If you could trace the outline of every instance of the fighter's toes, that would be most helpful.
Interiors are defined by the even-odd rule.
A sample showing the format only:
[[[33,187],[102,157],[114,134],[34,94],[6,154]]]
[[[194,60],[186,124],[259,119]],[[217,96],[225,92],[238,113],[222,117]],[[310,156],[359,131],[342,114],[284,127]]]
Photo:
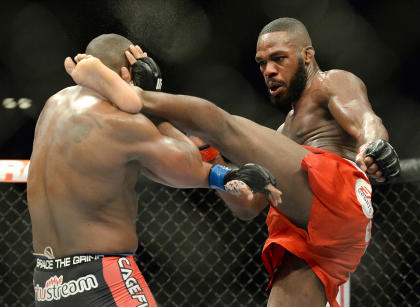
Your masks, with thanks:
[[[271,202],[276,206],[282,203],[282,199],[281,198],[282,192],[275,187],[271,184],[269,184],[264,188],[269,191],[269,195],[268,196]]]

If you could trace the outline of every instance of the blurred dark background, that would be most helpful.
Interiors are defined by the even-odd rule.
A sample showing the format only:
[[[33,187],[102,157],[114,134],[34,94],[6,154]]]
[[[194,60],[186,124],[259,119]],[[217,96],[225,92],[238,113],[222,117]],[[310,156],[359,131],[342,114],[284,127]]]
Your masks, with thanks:
[[[306,1],[302,0],[229,1],[157,0],[132,1],[128,0],[84,1],[28,1],[17,0],[2,4],[0,11],[1,22],[0,36],[0,158],[22,159],[30,157],[36,120],[47,98],[63,88],[74,84],[63,68],[63,58],[82,52],[89,41],[101,33],[118,33],[141,45],[160,65],[164,78],[163,91],[200,96],[209,99],[232,113],[245,116],[275,129],[283,122],[284,116],[269,104],[263,80],[254,61],[256,38],[261,28],[270,21],[281,16],[295,17],[305,23],[312,38],[317,60],[322,70],[337,68],[353,72],[366,83],[370,100],[376,112],[383,120],[390,133],[391,142],[403,158],[420,157],[420,97],[419,90],[420,52],[419,1],[339,0]]]

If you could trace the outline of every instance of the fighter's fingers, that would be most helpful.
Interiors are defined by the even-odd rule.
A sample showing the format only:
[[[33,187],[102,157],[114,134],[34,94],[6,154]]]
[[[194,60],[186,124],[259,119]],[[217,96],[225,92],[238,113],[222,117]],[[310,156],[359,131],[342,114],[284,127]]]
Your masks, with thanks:
[[[143,52],[139,46],[130,45],[129,48],[130,52],[131,52],[135,59],[141,58],[143,56]]]
[[[124,81],[129,82],[131,81],[131,77],[128,69],[126,68],[128,67],[123,66],[121,69],[121,76]]]
[[[380,176],[376,175],[379,177],[373,178],[378,182],[385,182],[386,178],[384,176]]]
[[[374,159],[372,157],[368,156],[364,158],[364,162],[368,169],[374,162]]]
[[[355,161],[358,166],[365,172],[367,170],[367,166],[365,162],[365,156],[364,151],[363,153],[359,153],[356,157]]]
[[[139,45],[136,45],[135,48],[140,55],[139,57],[146,57],[147,55],[147,53],[142,50]]]
[[[126,56],[128,61],[129,61],[130,65],[134,65],[132,64],[136,63],[137,60],[136,59],[130,51],[126,50],[125,53]]]
[[[269,184],[264,188],[269,191],[269,195],[268,196],[273,205],[277,206],[278,205],[282,203],[282,199],[281,198],[282,192],[275,187],[271,184]]]
[[[64,66],[66,71],[69,75],[72,75],[72,73],[74,70],[76,66],[76,65],[73,61],[71,57],[66,57],[64,62]]]
[[[368,174],[369,177],[374,179],[379,182],[384,182],[386,178],[385,177],[383,174],[383,172],[379,170],[376,171],[376,172]]]
[[[366,173],[371,174],[375,174],[378,170],[379,168],[377,164],[375,163],[373,163],[369,165],[366,171]]]

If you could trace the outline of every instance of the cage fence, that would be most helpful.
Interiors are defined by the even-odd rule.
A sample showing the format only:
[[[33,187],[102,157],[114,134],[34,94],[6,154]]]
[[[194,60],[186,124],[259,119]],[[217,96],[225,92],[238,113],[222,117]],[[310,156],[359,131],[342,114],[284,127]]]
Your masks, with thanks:
[[[213,191],[202,189],[174,189],[140,178],[138,185],[139,205],[137,220],[137,230],[140,244],[136,254],[138,264],[160,306],[166,307],[177,306],[265,306],[269,295],[265,290],[268,283],[268,275],[263,266],[260,255],[267,233],[265,224],[266,210],[253,220],[245,222],[235,218]],[[357,270],[351,277],[351,306],[420,306],[420,180],[414,177],[415,181],[379,185],[374,188],[373,199],[375,211],[372,240]],[[32,274],[35,263],[32,251],[30,218],[26,200],[26,183],[1,183],[0,188],[0,306],[33,306]]]

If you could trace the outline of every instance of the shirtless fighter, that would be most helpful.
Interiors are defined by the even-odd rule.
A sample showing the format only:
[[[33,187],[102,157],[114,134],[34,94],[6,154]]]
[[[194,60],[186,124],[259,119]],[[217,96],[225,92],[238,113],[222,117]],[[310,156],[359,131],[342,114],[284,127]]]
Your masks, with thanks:
[[[157,127],[142,114],[129,114],[118,109],[137,113],[141,108],[141,102],[129,84],[123,81],[117,96],[112,96],[115,106],[93,91],[79,86],[66,88],[51,97],[46,103],[37,123],[27,186],[28,203],[32,224],[34,252],[37,258],[34,276],[35,306],[156,306],[156,302],[132,256],[138,245],[135,224],[138,203],[134,187],[140,171],[154,180],[175,187],[210,187],[221,188],[240,185],[236,192],[242,191],[246,197],[253,197],[245,182],[252,190],[267,193],[265,187],[268,182],[274,183],[268,172],[257,165],[247,165],[236,171],[202,162],[198,149],[188,138],[168,123],[162,123]],[[129,82],[131,77],[127,68],[129,64],[124,54],[131,42],[122,36],[110,34],[97,37],[88,44],[87,52],[97,56],[111,69],[117,72],[125,72],[124,77]],[[279,191],[269,184],[270,196],[277,204],[280,200]],[[100,60],[77,56],[76,61],[94,62]],[[68,57],[66,67],[70,70],[73,63]],[[122,80],[118,74],[114,73],[116,79]]]
[[[335,300],[339,285],[347,281],[350,272],[354,272],[370,240],[373,212],[371,201],[372,190],[367,174],[379,182],[399,175],[399,164],[397,155],[389,143],[387,131],[369,103],[365,86],[362,81],[350,72],[339,70],[321,71],[315,60],[315,52],[305,26],[294,18],[279,18],[266,25],[259,34],[255,57],[268,88],[272,101],[276,104],[290,103],[292,108],[285,121],[277,131],[264,127],[242,117],[231,115],[208,101],[195,97],[152,92],[135,88],[143,104],[143,111],[169,120],[181,130],[197,136],[220,151],[235,164],[242,165],[249,161],[260,164],[275,174],[278,186],[283,193],[281,206],[271,205],[267,218],[269,236],[263,248],[262,259],[272,278],[268,306],[317,306],[324,307],[327,301],[334,307],[339,306]],[[236,215],[244,219],[252,218],[260,213],[267,203],[263,197],[256,197],[251,201],[241,201],[223,196],[224,200]],[[117,85],[113,83],[105,87],[108,92],[102,90],[98,84],[106,81],[111,71],[105,71],[99,62],[97,67],[91,67],[96,73],[95,78],[80,78],[79,83],[97,90],[107,97]],[[128,59],[135,61],[133,53]]]

